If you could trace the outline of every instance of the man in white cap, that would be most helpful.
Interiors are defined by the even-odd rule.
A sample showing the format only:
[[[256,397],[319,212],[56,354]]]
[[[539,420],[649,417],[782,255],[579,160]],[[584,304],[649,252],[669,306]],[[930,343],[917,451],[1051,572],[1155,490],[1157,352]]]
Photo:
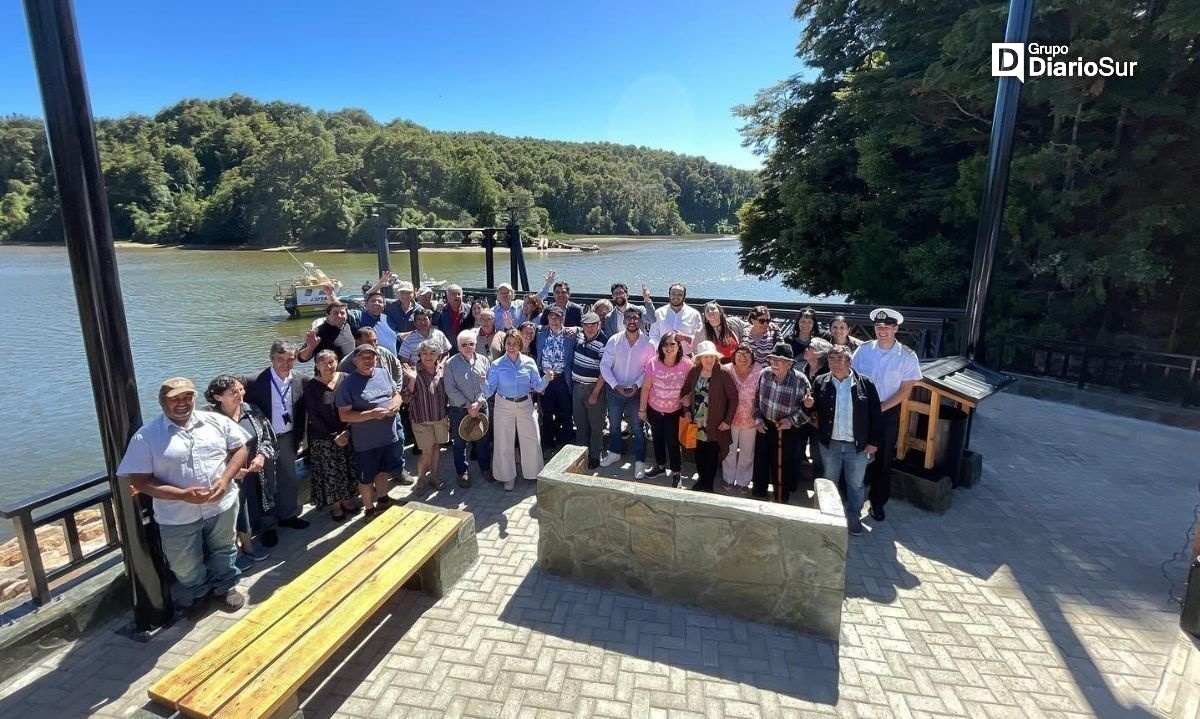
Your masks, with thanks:
[[[159,526],[163,553],[177,581],[171,589],[175,602],[193,618],[200,617],[210,596],[231,612],[243,607],[245,600],[235,587],[240,572],[235,565],[237,550],[235,526],[238,509],[238,488],[232,479],[247,462],[247,434],[237,424],[220,413],[195,410],[195,387],[190,379],[175,376],[163,382],[157,395],[164,414],[139,428],[130,441],[116,473],[129,478],[135,490],[153,498],[154,519]]]
[[[398,298],[387,302],[384,311],[393,329],[399,334],[407,333],[413,329],[413,313],[416,307],[414,286],[410,281],[404,280],[395,281],[394,287]]]
[[[882,441],[875,459],[868,469],[870,511],[873,519],[880,522],[886,518],[884,508],[890,496],[891,472],[899,430],[900,404],[909,397],[912,388],[922,377],[918,357],[914,351],[896,340],[896,333],[904,318],[899,312],[889,308],[879,308],[871,311],[869,318],[873,321],[876,339],[863,344],[856,350],[852,360],[853,370],[873,381],[879,397],[883,428]]]

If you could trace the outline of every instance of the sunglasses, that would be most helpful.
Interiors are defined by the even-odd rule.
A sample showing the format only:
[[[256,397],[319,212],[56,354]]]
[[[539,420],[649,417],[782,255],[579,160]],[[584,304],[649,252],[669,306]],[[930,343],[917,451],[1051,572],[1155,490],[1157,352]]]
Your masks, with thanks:
[[[770,322],[769,318],[759,318],[754,320],[757,324],[767,324]]]

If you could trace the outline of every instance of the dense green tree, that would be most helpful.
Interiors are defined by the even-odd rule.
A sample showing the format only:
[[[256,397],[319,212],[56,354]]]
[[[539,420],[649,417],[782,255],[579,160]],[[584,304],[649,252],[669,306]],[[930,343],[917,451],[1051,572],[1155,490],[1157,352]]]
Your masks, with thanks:
[[[743,269],[754,273],[781,276],[788,285],[816,294],[842,292],[859,301],[962,306],[971,265],[996,85],[990,74],[990,44],[1003,36],[1007,3],[996,0],[941,0],[899,4],[885,0],[800,0],[794,13],[804,24],[797,55],[811,70],[760,92],[753,103],[740,108],[746,140],[765,157],[761,192],[739,209]],[[1157,346],[1200,350],[1200,255],[1195,244],[1200,218],[1189,206],[1200,187],[1200,11],[1184,0],[1094,1],[1045,0],[1038,2],[1030,41],[1069,45],[1071,58],[1138,60],[1133,77],[1087,78],[1032,78],[1024,85],[1014,147],[1002,241],[989,304],[991,329],[1109,341],[1133,332]],[[689,192],[705,192],[704,181],[687,177]]]
[[[658,234],[733,228],[736,209],[756,191],[755,174],[672,153],[603,143],[565,143],[474,133],[437,133],[403,120],[381,125],[360,109],[315,113],[299,105],[234,96],[215,100],[184,100],[154,115],[98,120],[97,129],[115,236],[144,242],[266,246],[288,243],[317,246],[358,246],[372,243],[380,222],[438,227],[504,223],[507,208],[517,208],[517,219],[528,237],[548,232]],[[50,166],[41,121],[14,117],[0,120],[0,241],[58,241],[60,235]],[[400,208],[384,219],[370,217],[379,202]]]

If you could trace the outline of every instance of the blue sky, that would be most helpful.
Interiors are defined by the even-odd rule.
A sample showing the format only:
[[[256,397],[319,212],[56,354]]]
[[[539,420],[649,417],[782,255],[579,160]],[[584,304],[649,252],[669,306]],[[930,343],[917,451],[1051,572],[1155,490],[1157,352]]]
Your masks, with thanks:
[[[760,161],[741,144],[731,106],[751,101],[756,91],[803,69],[793,52],[802,26],[792,19],[793,0],[618,0],[584,3],[567,1],[330,3],[307,0],[211,0],[201,3],[149,2],[145,0],[76,0],[76,11],[94,113],[100,116],[150,114],[184,97],[217,97],[236,92],[265,100],[278,99],[325,109],[360,107],[381,121],[403,118],[437,130],[488,130],[501,134],[571,140],[603,140],[669,149],[747,168],[757,167]],[[0,114],[42,115],[21,2],[0,2]]]

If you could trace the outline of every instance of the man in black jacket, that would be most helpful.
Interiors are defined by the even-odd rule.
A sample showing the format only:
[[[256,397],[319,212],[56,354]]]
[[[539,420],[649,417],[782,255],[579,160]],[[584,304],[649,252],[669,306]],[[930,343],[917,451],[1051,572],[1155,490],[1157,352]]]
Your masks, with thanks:
[[[844,468],[846,489],[846,515],[849,534],[857,536],[863,533],[860,517],[864,499],[864,480],[866,469],[882,442],[883,428],[879,396],[871,380],[851,369],[851,348],[843,345],[834,345],[827,357],[830,372],[816,377],[811,396],[804,400],[805,409],[817,420],[817,434],[826,477],[836,483]]]
[[[290,343],[278,340],[272,344],[270,355],[271,365],[257,374],[244,377],[245,401],[256,406],[270,419],[278,439],[276,506],[280,525],[295,529],[304,529],[309,523],[299,517],[301,509],[298,499],[298,483],[295,467],[298,447],[306,436],[307,418],[304,404],[303,387],[306,376],[293,371],[296,358],[295,347]],[[276,531],[272,528],[261,531],[264,545],[271,546],[277,542]]]

